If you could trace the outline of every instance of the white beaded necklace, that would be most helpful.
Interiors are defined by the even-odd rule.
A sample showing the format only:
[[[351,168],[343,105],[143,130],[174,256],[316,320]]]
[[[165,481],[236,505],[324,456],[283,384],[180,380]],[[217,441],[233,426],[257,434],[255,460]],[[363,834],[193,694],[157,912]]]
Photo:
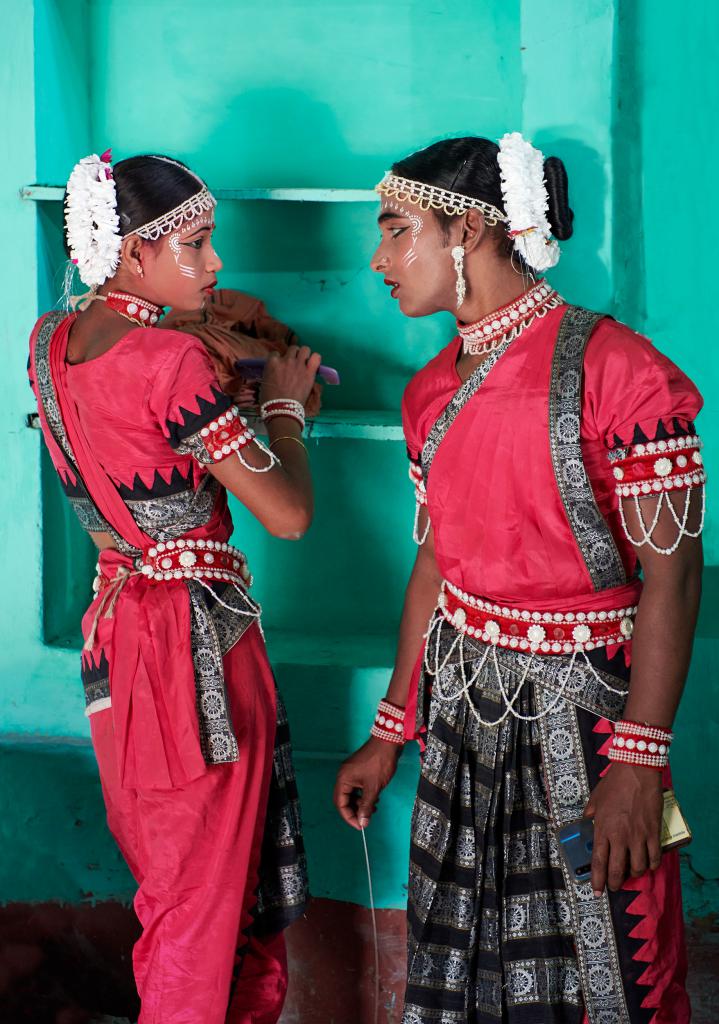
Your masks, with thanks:
[[[511,303],[494,311],[475,323],[467,324],[457,321],[458,331],[462,339],[464,353],[470,355],[485,355],[497,349],[506,342],[514,340],[537,319],[543,317],[552,309],[564,303],[563,299],[545,280],[541,280]]]

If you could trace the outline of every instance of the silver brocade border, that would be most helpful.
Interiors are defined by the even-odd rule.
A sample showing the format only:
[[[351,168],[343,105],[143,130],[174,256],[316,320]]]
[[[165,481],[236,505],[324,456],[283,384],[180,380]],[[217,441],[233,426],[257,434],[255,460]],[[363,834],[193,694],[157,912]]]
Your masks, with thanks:
[[[194,581],[187,581],[191,610],[191,642],[196,688],[196,701],[201,748],[206,764],[219,764],[239,761],[239,750],[231,721],[223,668],[223,652],[212,615],[205,602],[204,589]]]
[[[562,869],[572,917],[577,959],[579,967],[586,1011],[590,1024],[631,1024],[623,984],[608,895],[605,891],[599,899],[594,897],[590,881],[575,882],[562,858]],[[540,742],[547,781],[547,790],[553,824],[558,827],[582,816],[589,796],[589,785],[583,757],[576,706],[565,700],[539,720]],[[554,698],[550,692],[538,686],[535,691],[539,709],[550,709]]]
[[[74,455],[67,436],[60,412],[49,363],[49,346],[55,331],[67,315],[60,311],[53,311],[46,316],[38,332],[34,354],[34,371],[36,383],[46,421],[53,437],[67,459],[68,465],[86,496],[87,505],[94,508],[96,516],[94,521],[90,519],[88,507],[84,508],[71,499],[70,503],[78,516],[81,526],[89,532],[91,524],[95,532],[108,532],[113,538],[118,548],[122,553],[135,556],[140,552],[127,542],[104,518],[92,499],[76,466]],[[88,513],[84,519],[81,512]]]
[[[612,534],[597,505],[582,457],[580,437],[583,363],[587,343],[595,327],[603,315],[570,305],[564,314],[557,337],[552,366],[549,399],[549,427],[551,455],[557,484],[568,521],[590,575],[596,592],[627,583],[623,563]]]

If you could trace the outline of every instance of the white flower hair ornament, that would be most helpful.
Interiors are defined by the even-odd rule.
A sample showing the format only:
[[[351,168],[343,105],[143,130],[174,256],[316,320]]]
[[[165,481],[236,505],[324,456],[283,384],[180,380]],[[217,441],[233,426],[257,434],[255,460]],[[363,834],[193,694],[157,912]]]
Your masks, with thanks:
[[[499,142],[498,162],[509,236],[513,239],[514,247],[532,269],[542,272],[558,264],[560,254],[559,244],[551,237],[551,229],[547,216],[549,200],[545,182],[543,154],[523,138],[520,132],[513,132],[504,135]]]
[[[121,241],[117,211],[116,192],[111,163],[111,150],[99,156],[93,154],[82,159],[74,167],[67,184],[65,204],[65,226],[71,261],[76,265],[81,281],[94,290],[115,274],[120,259]]]

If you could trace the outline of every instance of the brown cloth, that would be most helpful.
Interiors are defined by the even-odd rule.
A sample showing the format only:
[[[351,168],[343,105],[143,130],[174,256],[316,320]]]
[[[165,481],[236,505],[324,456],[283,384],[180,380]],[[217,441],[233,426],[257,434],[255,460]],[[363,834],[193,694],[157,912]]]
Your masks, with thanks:
[[[236,360],[246,358],[265,358],[272,349],[283,354],[290,345],[299,343],[293,330],[270,315],[262,301],[254,296],[231,289],[220,289],[212,293],[204,308],[196,311],[171,311],[162,319],[162,327],[192,334],[204,344],[215,366],[219,382],[223,390],[234,398],[238,405],[246,408],[256,405],[258,385],[256,381],[249,381],[234,368]],[[321,386],[316,382],[304,407],[308,416],[316,416],[321,406]]]

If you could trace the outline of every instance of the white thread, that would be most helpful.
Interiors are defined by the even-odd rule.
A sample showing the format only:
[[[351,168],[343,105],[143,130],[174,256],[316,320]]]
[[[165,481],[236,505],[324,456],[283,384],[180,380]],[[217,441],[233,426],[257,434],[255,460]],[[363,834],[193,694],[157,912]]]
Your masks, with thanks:
[[[371,915],[373,932],[375,967],[375,989],[374,1012],[374,1024],[378,1024],[379,1012],[380,990],[379,961],[379,948],[372,880],[368,850],[364,827],[360,825],[360,830],[362,837],[366,864]]]

